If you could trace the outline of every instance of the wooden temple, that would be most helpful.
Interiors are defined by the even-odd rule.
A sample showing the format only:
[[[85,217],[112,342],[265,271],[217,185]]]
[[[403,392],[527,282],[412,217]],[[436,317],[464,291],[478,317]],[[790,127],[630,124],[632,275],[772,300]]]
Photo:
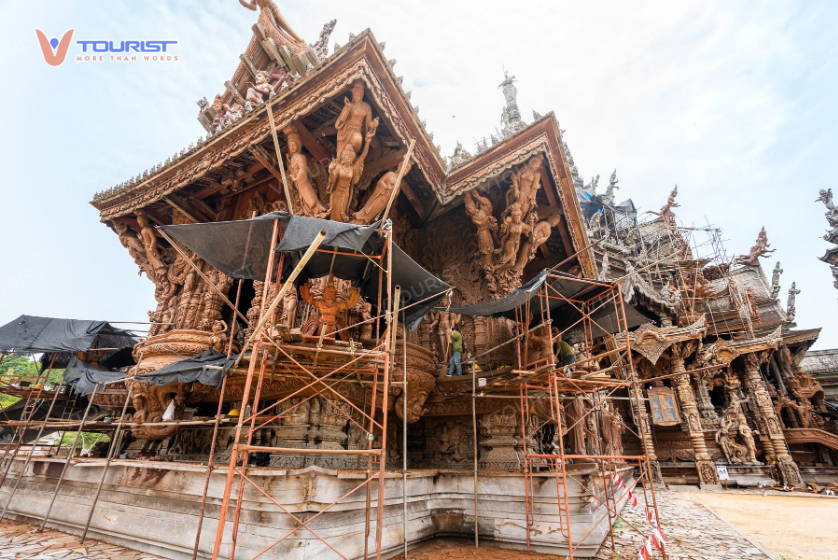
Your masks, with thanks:
[[[199,101],[198,119],[206,132],[196,143],[126,182],[95,195],[92,204],[154,288],[156,308],[149,311],[150,331],[133,347],[133,366],[123,368],[124,380],[97,388],[88,398],[100,413],[86,429],[103,428],[102,416],[124,420],[126,432],[104,462],[12,457],[3,466],[18,493],[0,487],[4,507],[16,515],[42,518],[68,531],[82,532],[176,558],[277,557],[365,558],[438,536],[476,535],[516,546],[580,557],[595,554],[626,499],[611,488],[603,469],[650,492],[655,484],[719,484],[718,465],[739,485],[826,483],[838,477],[838,431],[825,406],[823,388],[799,365],[819,331],[795,329],[792,289],[788,306],[779,304],[779,274],[769,283],[759,263],[770,252],[764,230],[750,254],[728,259],[714,232],[701,251],[694,231],[678,227],[675,218],[677,188],[660,212],[638,218],[633,202],[615,203],[616,171],[605,194],[582,182],[553,112],[526,123],[519,113],[514,76],[504,76],[502,130],[471,153],[458,144],[453,156],[443,158],[377,38],[368,29],[329,52],[331,21],[312,45],[299,38],[271,0],[243,3],[260,14],[238,66],[215,99]],[[397,309],[360,295],[353,282],[327,274],[287,288],[283,278],[227,275],[167,233],[169,226],[245,221],[279,214],[375,227],[420,266],[450,287],[414,329],[399,324]],[[586,329],[551,330],[561,319],[523,306],[515,318],[451,311],[514,296],[547,269],[544,298],[557,283],[588,283],[573,296],[560,296],[585,315]],[[197,382],[147,382],[141,377],[210,351],[235,359],[221,387]],[[328,387],[304,377],[343,367],[366,355],[372,370]],[[453,327],[465,342],[461,376],[448,375]],[[602,292],[616,304],[615,329],[602,326],[595,303]],[[377,490],[345,501],[378,468]],[[73,514],[76,501],[91,509],[86,525]],[[565,368],[557,355],[560,343],[573,349]],[[376,376],[393,367],[392,386]],[[623,307],[643,320],[630,325]],[[260,332],[262,318],[270,316],[270,331]],[[543,484],[551,471],[561,484]]]

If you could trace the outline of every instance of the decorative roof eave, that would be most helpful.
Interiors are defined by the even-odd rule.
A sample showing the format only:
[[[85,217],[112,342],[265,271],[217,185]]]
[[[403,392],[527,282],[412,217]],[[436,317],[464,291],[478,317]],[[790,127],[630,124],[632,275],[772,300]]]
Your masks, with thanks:
[[[701,353],[705,358],[709,365],[727,365],[740,356],[768,350],[776,350],[780,345],[783,340],[782,327],[778,327],[775,331],[765,336],[758,338],[731,341],[725,340],[719,340],[710,345],[705,346]],[[712,355],[712,359],[708,357]]]
[[[815,343],[819,337],[822,328],[813,328],[815,329],[795,330],[789,330],[784,332],[782,336],[783,342],[786,346],[795,345],[805,345],[807,349]]]
[[[306,115],[341,93],[353,82],[360,78],[366,83],[368,96],[382,111],[392,126],[393,131],[406,146],[413,137],[417,140],[414,155],[415,160],[439,199],[445,176],[443,161],[420,122],[371,31],[365,30],[320,67],[312,71],[250,114],[202,145],[189,156],[162,169],[144,181],[119,192],[91,202],[100,212],[103,221],[124,215],[155,202],[200,178],[209,171],[220,167],[256,143],[264,141],[270,134],[270,126],[266,116],[266,107],[280,105],[276,124],[278,129],[282,129],[296,119]]]
[[[635,331],[629,333],[629,338],[633,352],[637,352],[646,358],[654,365],[663,353],[673,344],[703,338],[707,334],[706,315],[702,316],[692,324],[685,327],[658,327],[650,322],[642,325]]]
[[[578,258],[586,277],[596,277],[597,273],[593,254],[584,224],[575,188],[572,184],[570,170],[564,150],[560,130],[554,113],[550,112],[516,134],[507,138],[454,169],[448,177],[444,190],[444,195],[440,201],[444,207],[458,197],[524,162],[534,153],[543,152],[546,157],[549,171],[556,185],[556,192],[567,222],[573,248],[578,252]],[[550,185],[544,185],[545,190]]]

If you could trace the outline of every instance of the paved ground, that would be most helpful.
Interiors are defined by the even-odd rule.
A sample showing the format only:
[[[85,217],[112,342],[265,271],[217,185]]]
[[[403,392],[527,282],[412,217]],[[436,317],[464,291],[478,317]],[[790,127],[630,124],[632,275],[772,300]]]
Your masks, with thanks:
[[[696,496],[685,491],[658,491],[657,497],[661,518],[661,528],[668,541],[665,548],[668,560],[766,560],[770,558],[738,532],[697,501]],[[626,511],[622,514],[626,519],[615,524],[616,551],[610,548],[610,540],[607,539],[596,558],[598,560],[634,560],[651,532],[651,527],[642,519],[642,513],[634,514]],[[762,519],[761,513],[752,510],[751,514]],[[652,558],[662,558],[661,554],[656,550]],[[636,511],[642,512],[642,504]],[[703,497],[704,493],[698,493],[698,497]]]
[[[692,495],[730,522],[749,537],[780,558],[791,560],[834,560],[838,555],[838,536],[835,531],[838,526],[838,497],[830,497],[806,495],[792,495],[769,492],[769,496],[755,495],[742,495],[738,493],[702,493]]]
[[[84,546],[79,545],[79,537],[47,529],[41,533],[35,533],[37,526],[5,520],[0,523],[0,559],[56,560],[65,558],[75,560],[87,559],[92,560],[166,560],[157,557],[93,540],[87,540]]]

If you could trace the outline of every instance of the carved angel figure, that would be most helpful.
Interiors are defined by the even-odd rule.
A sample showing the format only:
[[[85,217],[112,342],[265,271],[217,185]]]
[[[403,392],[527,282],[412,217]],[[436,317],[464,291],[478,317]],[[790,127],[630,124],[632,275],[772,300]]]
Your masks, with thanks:
[[[140,275],[145,271],[148,277],[153,279],[153,272],[150,268],[145,255],[145,250],[141,241],[131,232],[126,224],[114,221],[113,224],[115,230],[119,237],[120,243],[126,248],[136,264],[140,269],[138,273]]]
[[[344,98],[344,106],[335,124],[337,131],[337,154],[343,154],[347,145],[351,145],[356,156],[360,150],[365,139],[368,143],[374,135],[379,123],[379,117],[373,118],[371,106],[364,101],[365,86],[363,81],[357,80],[352,87],[352,99]]]
[[[321,218],[325,217],[329,211],[320,201],[316,190],[311,182],[307,157],[301,151],[300,135],[294,127],[289,127],[284,131],[286,135],[288,144],[288,166],[289,178],[296,188],[300,209],[295,207],[295,211],[302,216]]]
[[[340,328],[340,339],[348,339],[345,322],[338,314],[354,307],[360,297],[358,292],[354,287],[350,289],[348,299],[339,299],[334,279],[330,279],[326,284],[320,297],[315,296],[312,292],[312,284],[308,283],[300,287],[300,295],[302,299],[318,310],[319,316],[309,321],[304,330],[305,335],[318,335],[323,334],[327,336],[331,335]]]
[[[534,209],[537,192],[541,187],[541,177],[542,157],[539,153],[532,156],[522,168],[517,172],[513,178],[513,183],[517,182],[517,187],[520,194],[517,202],[520,204],[522,212],[525,216]]]
[[[379,218],[386,207],[393,192],[396,188],[396,181],[398,177],[398,170],[385,173],[378,181],[375,188],[361,210],[354,213],[351,223],[356,224],[370,224]],[[413,160],[407,162],[405,169],[405,175],[411,170]]]
[[[477,228],[477,234],[478,250],[480,254],[480,266],[485,269],[492,269],[492,256],[495,250],[493,235],[497,229],[497,220],[493,215],[493,206],[490,200],[475,191],[469,191],[464,197],[465,210]]]
[[[767,240],[767,236],[764,226],[759,233],[755,245],[750,250],[749,255],[740,255],[734,260],[735,264],[742,264],[748,266],[759,266],[759,258],[774,252],[774,249],[769,249],[770,245]]]

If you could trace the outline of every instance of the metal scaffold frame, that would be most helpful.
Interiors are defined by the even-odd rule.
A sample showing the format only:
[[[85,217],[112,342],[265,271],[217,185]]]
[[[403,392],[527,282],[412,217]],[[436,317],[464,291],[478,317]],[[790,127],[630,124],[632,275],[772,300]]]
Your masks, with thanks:
[[[251,347],[240,409],[212,553],[213,560],[220,558],[229,516],[233,518],[227,558],[235,558],[245,487],[251,488],[292,519],[296,526],[252,557],[258,558],[293,535],[304,529],[341,558],[347,558],[311,526],[313,521],[351,496],[366,489],[366,501],[364,557],[369,556],[373,483],[378,482],[376,526],[373,548],[376,559],[381,557],[386,467],[388,400],[394,357],[400,288],[392,286],[389,273],[392,266],[392,233],[385,230],[386,240],[382,254],[373,256],[318,248],[326,234],[322,231],[292,273],[263,314],[239,356],[239,361]],[[372,260],[379,270],[379,310],[384,294],[392,306],[384,312],[385,328],[374,349],[363,350],[350,343],[348,348],[338,346],[324,348],[325,327],[321,332],[315,348],[276,343],[273,334],[277,307],[305,264],[317,252]],[[250,453],[296,454],[357,456],[368,459],[365,479],[351,490],[306,519],[268,494],[247,475]],[[365,449],[301,449],[254,445],[253,438],[256,431],[283,418],[305,403],[319,396],[329,397],[324,401],[365,433],[367,444]],[[290,394],[268,405],[260,401],[266,369],[270,363],[283,369],[282,376],[294,378],[302,386]],[[365,409],[356,405],[337,392],[336,386],[344,382],[367,383],[371,385],[371,396]],[[275,226],[265,287],[265,297],[274,278],[274,250],[282,232]],[[351,408],[349,415],[339,407],[330,404],[330,398],[339,401]],[[276,276],[276,288],[279,286],[284,255],[280,255]],[[376,431],[380,434],[380,446],[373,448]],[[195,558],[200,540],[200,526],[193,554]],[[205,485],[202,505],[206,503],[207,484]],[[380,406],[380,419],[375,418]],[[342,359],[344,364],[332,365]]]
[[[607,401],[614,399],[618,390],[638,390],[639,383],[633,368],[625,310],[620,285],[575,277],[574,282],[602,290],[588,299],[563,295],[550,284],[550,280],[562,278],[549,272],[547,280],[525,304],[516,309],[518,367],[513,378],[491,384],[481,396],[511,396],[511,390],[518,389],[526,503],[527,551],[531,546],[531,537],[537,517],[544,514],[543,502],[535,503],[535,480],[551,476],[555,478],[559,530],[566,540],[570,559],[596,528],[607,518],[612,551],[615,546],[614,521],[619,518],[629,527],[639,532],[635,524],[623,516],[621,509],[633,488],[640,487],[655,526],[660,520],[655,493],[653,473],[643,435],[635,433],[641,443],[642,455],[616,455],[603,452],[601,437],[593,446],[595,453],[575,454],[566,452],[565,435],[573,429],[585,430],[589,422],[601,427],[601,413]],[[582,317],[562,331],[551,333],[548,356],[529,357],[528,342],[532,334],[551,327],[550,302],[559,302],[572,307]],[[573,509],[568,492],[568,481],[572,481],[605,510],[584,536],[574,535],[571,528]],[[583,355],[567,366],[557,363],[556,342],[571,330],[581,330]],[[595,327],[608,334],[592,315],[611,306],[619,326],[617,334],[595,337]],[[555,425],[555,437],[550,453],[530,448],[537,435],[549,424]],[[581,397],[593,404],[582,415],[569,419],[563,402]],[[637,475],[629,488],[617,483],[615,476],[630,469]],[[636,425],[641,428],[642,400],[629,397]],[[583,466],[592,483],[586,485],[576,472]],[[530,315],[537,302],[541,317],[535,318]],[[597,365],[602,359],[610,362],[604,369]],[[595,488],[593,482],[601,480],[601,488]],[[477,513],[477,491],[475,491],[475,517]],[[492,390],[491,385],[499,385],[500,389]],[[475,467],[475,484],[479,474]]]

